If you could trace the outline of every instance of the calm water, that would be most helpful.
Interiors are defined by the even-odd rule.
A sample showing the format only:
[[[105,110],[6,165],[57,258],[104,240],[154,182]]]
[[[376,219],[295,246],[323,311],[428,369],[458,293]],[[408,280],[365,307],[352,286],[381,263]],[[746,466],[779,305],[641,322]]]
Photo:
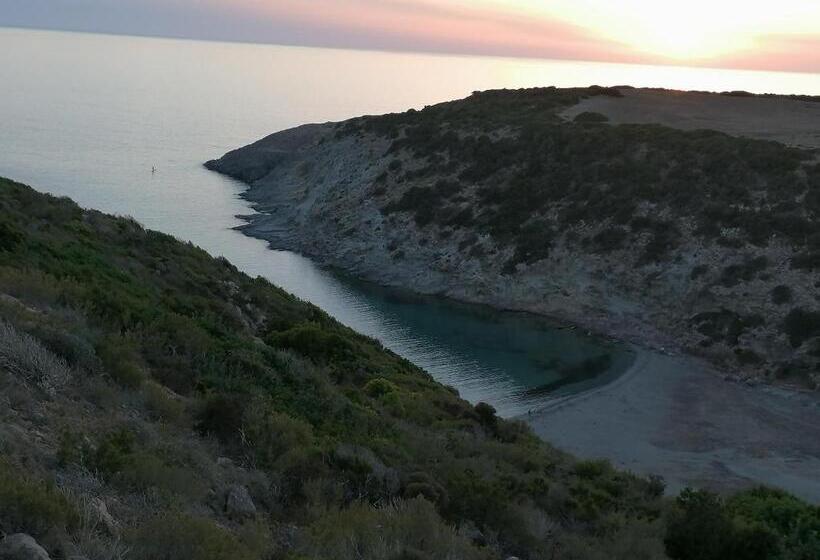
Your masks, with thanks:
[[[610,376],[627,366],[631,356],[620,347],[550,327],[545,321],[526,315],[505,313],[379,288],[333,275],[294,253],[268,250],[265,244],[230,230],[240,222],[233,216],[249,212],[238,195],[243,186],[204,169],[200,163],[272,132],[307,122],[338,120],[362,114],[395,111],[465,96],[474,90],[505,87],[635,84],[693,89],[769,91],[819,94],[820,78],[816,75],[692,70],[591,63],[434,56],[215,43],[0,29],[0,174],[73,199],[85,206],[132,216],[145,225],[190,240],[216,255],[224,255],[249,274],[262,276],[321,307],[354,329],[380,339],[385,345],[427,369],[440,380],[458,388],[467,399],[491,401],[504,415],[516,414],[534,405],[527,391],[558,381],[564,373],[604,356],[611,355]]]

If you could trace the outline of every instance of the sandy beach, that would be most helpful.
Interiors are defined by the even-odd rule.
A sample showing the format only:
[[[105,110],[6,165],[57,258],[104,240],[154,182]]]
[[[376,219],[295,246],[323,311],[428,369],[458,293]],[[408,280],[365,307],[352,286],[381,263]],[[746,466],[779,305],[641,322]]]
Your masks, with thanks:
[[[583,458],[608,457],[616,466],[641,474],[663,473],[670,494],[688,485],[702,486],[719,491],[730,491],[760,483],[785,489],[811,502],[820,503],[820,399],[813,395],[790,392],[762,385],[750,386],[725,379],[690,358],[674,357],[638,348],[636,362],[628,372],[611,383],[592,391],[552,402],[542,409],[524,417],[538,435],[560,448]]]

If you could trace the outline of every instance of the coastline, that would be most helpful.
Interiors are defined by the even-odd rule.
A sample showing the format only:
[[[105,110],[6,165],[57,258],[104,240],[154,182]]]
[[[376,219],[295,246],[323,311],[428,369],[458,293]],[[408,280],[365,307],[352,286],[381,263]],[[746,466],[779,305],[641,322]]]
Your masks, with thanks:
[[[771,387],[751,386],[724,381],[704,364],[692,358],[665,356],[646,349],[636,348],[637,356],[632,368],[609,384],[546,404],[542,409],[518,418],[526,421],[538,436],[565,451],[586,459],[607,458],[617,467],[645,475],[663,473],[670,493],[675,493],[687,486],[701,486],[722,492],[737,490],[761,483],[785,489],[813,503],[820,503],[820,401],[809,394],[791,392]]]
[[[434,293],[463,303],[488,305],[498,310],[532,313],[561,328],[585,330],[591,335],[628,344],[635,356],[632,365],[611,379],[595,379],[588,390],[539,399],[541,406],[516,418],[526,422],[542,440],[583,459],[608,459],[617,467],[643,475],[664,473],[668,493],[673,494],[687,486],[703,486],[723,493],[762,484],[783,488],[813,503],[820,504],[820,401],[814,393],[760,383],[753,378],[735,377],[722,373],[703,359],[682,351],[672,340],[657,334],[641,339],[637,332],[613,330],[614,323],[579,323],[524,308],[497,307],[485,301]],[[237,228],[247,235],[267,240],[270,247],[301,252],[302,246],[293,236],[271,235],[271,231],[282,232],[287,222],[265,213],[242,217],[250,222]],[[304,253],[322,266],[338,265],[308,251]],[[406,285],[375,281],[380,285],[409,289]],[[346,273],[356,272],[342,266]]]

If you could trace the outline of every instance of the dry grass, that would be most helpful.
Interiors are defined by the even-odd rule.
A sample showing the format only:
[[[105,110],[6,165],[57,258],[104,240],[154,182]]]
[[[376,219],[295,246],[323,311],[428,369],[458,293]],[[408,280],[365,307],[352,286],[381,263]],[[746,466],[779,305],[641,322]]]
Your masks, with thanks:
[[[25,333],[19,332],[15,327],[8,323],[0,320],[0,366],[27,382],[34,384],[51,396],[71,378],[71,370],[65,360],[56,356],[44,347],[33,337]]]

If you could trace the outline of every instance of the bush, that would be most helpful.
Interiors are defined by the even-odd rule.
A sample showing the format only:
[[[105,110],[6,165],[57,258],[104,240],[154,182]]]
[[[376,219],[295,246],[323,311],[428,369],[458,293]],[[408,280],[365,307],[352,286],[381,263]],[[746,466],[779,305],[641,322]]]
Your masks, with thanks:
[[[143,451],[129,455],[125,463],[116,477],[117,483],[132,491],[144,491],[153,488],[170,495],[183,496],[191,500],[198,501],[204,498],[207,490],[207,486],[190,467],[171,465],[153,453]]]
[[[171,422],[176,422],[184,415],[184,405],[182,401],[175,398],[166,388],[152,380],[149,380],[144,383],[141,389],[141,393],[146,406],[151,412],[155,419]]]
[[[71,372],[64,360],[56,356],[44,347],[34,338],[26,333],[20,332],[10,324],[0,318],[0,366],[23,379],[34,383],[49,395],[55,395],[57,390],[71,378]]]
[[[425,472],[417,472],[410,475],[404,486],[402,494],[405,498],[410,499],[422,496],[431,503],[436,504],[438,508],[444,510],[447,506],[449,501],[449,497],[445,488],[435,480],[432,476]]]
[[[791,288],[785,285],[779,285],[772,289],[771,294],[772,302],[778,305],[783,305],[792,301],[793,297]]]
[[[338,333],[331,332],[315,324],[302,324],[282,332],[274,332],[267,337],[266,342],[273,347],[293,350],[318,362],[326,362],[332,360],[338,361],[352,358],[353,348],[349,342]]]
[[[612,472],[613,470],[609,462],[605,460],[588,460],[577,462],[573,468],[574,473],[580,478],[590,480],[601,477]]]
[[[243,427],[246,403],[242,396],[223,394],[211,394],[206,398],[197,415],[197,430],[204,435],[212,434],[225,443],[235,442]]]
[[[375,378],[366,383],[363,389],[366,394],[371,397],[377,398],[387,394],[399,391],[399,389],[395,384],[388,380],[383,378]]]
[[[291,455],[295,456],[302,451],[313,446],[313,433],[311,425],[285,414],[273,411],[260,404],[251,411],[246,419],[244,432],[259,464],[265,467],[286,466]]]
[[[114,381],[126,388],[135,389],[141,385],[147,376],[141,365],[141,358],[136,343],[130,339],[120,336],[107,336],[96,349],[106,371]]]
[[[353,558],[364,560],[391,560],[400,558],[447,559],[479,560],[490,557],[474,547],[444,522],[431,504],[421,497],[406,501],[399,501],[380,509],[365,504],[355,503],[345,510],[331,513],[320,519],[310,527],[297,546],[297,552],[306,558],[315,560]]]
[[[107,434],[97,448],[92,458],[89,467],[106,477],[110,477],[121,471],[124,467],[134,449],[135,438],[131,432],[125,429],[121,429]]]
[[[728,558],[739,560],[765,560],[771,558],[799,560],[815,557],[820,547],[820,508],[806,504],[782,491],[760,487],[739,493],[724,502],[717,495],[704,491],[684,490],[676,501],[676,506],[667,522],[666,549],[670,557],[676,560],[721,560]]]
[[[80,518],[78,510],[69,500],[66,495],[59,491],[53,484],[39,480],[13,466],[0,457],[0,529],[9,534],[21,532],[30,534],[36,538],[53,529],[62,530],[75,528],[79,524]]]
[[[183,558],[201,560],[255,560],[261,558],[267,543],[267,538],[258,534],[253,538],[240,539],[232,533],[207,519],[194,517],[179,513],[166,513],[144,524],[131,534],[129,540],[132,546],[132,557],[138,560],[178,560]]]
[[[480,402],[475,406],[474,410],[481,424],[486,427],[491,428],[495,428],[498,421],[496,414],[496,409],[492,406],[484,402]]]
[[[0,251],[13,251],[24,240],[24,234],[18,229],[15,226],[4,221],[0,221]]]
[[[728,538],[732,531],[731,523],[724,514],[722,503],[717,495],[709,492],[685,489],[676,500],[676,506],[667,523],[667,533],[664,540],[667,554],[674,560],[726,560],[730,545]]]
[[[820,312],[808,311],[798,308],[789,312],[784,321],[783,325],[783,329],[788,337],[791,344],[794,348],[798,348],[806,341],[820,335]]]
[[[597,112],[581,112],[574,118],[574,122],[579,123],[605,123],[609,122],[609,118],[607,116]]]

